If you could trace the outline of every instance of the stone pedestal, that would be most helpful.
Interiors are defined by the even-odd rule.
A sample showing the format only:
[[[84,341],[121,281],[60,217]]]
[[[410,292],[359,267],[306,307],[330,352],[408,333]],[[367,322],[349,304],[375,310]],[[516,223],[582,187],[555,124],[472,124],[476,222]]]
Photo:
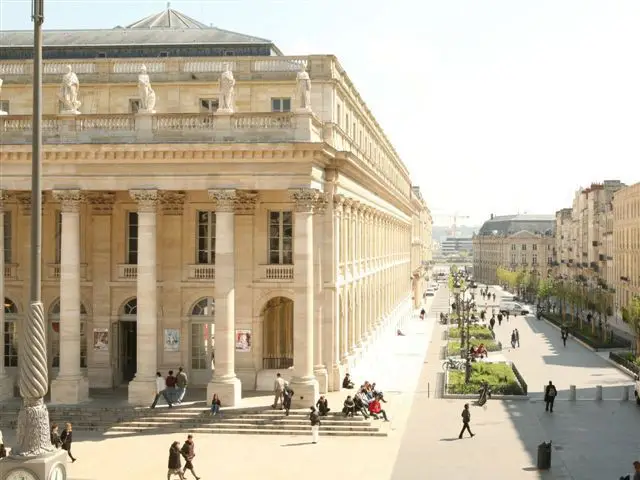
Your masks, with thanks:
[[[66,462],[67,452],[64,450],[57,450],[46,456],[34,458],[26,458],[10,456],[0,461],[0,479],[4,480],[8,478],[12,478],[20,479],[25,477],[18,475],[13,477],[9,477],[10,474],[26,471],[39,480],[49,480],[61,478],[66,478]],[[63,472],[63,477],[57,476],[59,471]]]
[[[139,110],[135,116],[135,125],[136,135],[139,140],[144,141],[148,141],[153,139],[153,115],[149,112]]]
[[[136,378],[128,384],[128,404],[135,406],[150,406],[156,394],[156,384],[155,379]]]
[[[83,376],[77,377],[69,377],[67,378],[59,376],[51,382],[51,403],[56,404],[71,405],[85,402],[89,400],[89,384],[87,379]]]
[[[5,374],[0,376],[0,402],[7,400],[14,397],[14,386],[13,379]]]
[[[292,408],[297,409],[308,408],[315,405],[319,396],[319,386],[318,382],[315,378],[305,379],[294,377],[290,383],[290,387],[294,391],[294,395],[292,399]]]
[[[209,404],[214,393],[217,394],[223,406],[236,406],[240,404],[241,400],[241,382],[239,378],[235,377],[227,379],[219,379],[215,377],[207,384],[207,404]]]
[[[314,375],[318,383],[319,393],[325,394],[329,392],[329,375],[327,369],[322,364],[318,366],[314,367]]]

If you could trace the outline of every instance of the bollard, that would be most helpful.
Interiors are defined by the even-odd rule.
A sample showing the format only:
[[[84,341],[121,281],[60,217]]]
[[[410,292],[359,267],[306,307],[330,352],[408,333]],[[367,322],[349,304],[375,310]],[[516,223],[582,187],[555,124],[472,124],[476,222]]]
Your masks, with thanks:
[[[629,401],[630,395],[629,390],[630,392],[630,386],[626,385],[628,386],[623,386],[622,395],[622,401]]]
[[[596,388],[596,401],[602,401],[603,397],[602,385],[597,385]]]
[[[570,385],[569,398],[570,401],[576,401],[577,397],[576,392],[576,386],[574,385]]]

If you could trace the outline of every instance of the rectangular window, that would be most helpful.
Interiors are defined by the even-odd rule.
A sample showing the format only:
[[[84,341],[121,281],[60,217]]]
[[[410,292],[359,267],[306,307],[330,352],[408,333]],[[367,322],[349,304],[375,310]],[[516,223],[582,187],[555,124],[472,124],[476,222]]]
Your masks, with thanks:
[[[18,331],[16,321],[5,321],[4,348],[4,363],[5,367],[18,367]],[[5,315],[7,313],[5,309]]]
[[[4,217],[4,236],[3,240],[4,250],[4,260],[5,264],[12,264],[12,221],[11,212],[5,210]]]
[[[548,263],[550,266],[553,262],[553,257],[549,256],[551,257],[548,257]]]
[[[516,245],[514,244],[511,245],[511,250],[516,250]]]
[[[527,263],[526,255],[524,254],[522,254],[521,257],[521,261],[522,265],[526,265]]]
[[[219,99],[207,99],[201,98],[199,101],[200,109],[200,113],[207,113],[211,114],[217,111],[219,107]]]
[[[291,211],[269,211],[269,264],[284,264],[289,265],[293,264],[293,216]]]
[[[272,108],[272,112],[291,112],[291,98],[272,98],[271,100]]]
[[[516,262],[516,256],[517,255],[513,254],[511,256],[511,264],[515,264]]]
[[[130,265],[135,265],[138,261],[138,212],[127,212],[127,224],[126,231],[127,235],[126,242],[126,263]]]
[[[522,244],[521,249],[523,250],[521,251],[525,251],[527,250],[526,246],[527,248],[526,244]]]
[[[532,250],[537,251],[537,244],[533,244],[532,246]]]
[[[140,106],[140,100],[138,99],[130,99],[129,102],[129,113],[135,114],[139,112]]]
[[[215,264],[215,243],[216,217],[215,212],[209,211],[197,211],[197,264],[207,264],[211,265]]]
[[[192,370],[207,370],[212,368],[214,358],[213,354],[214,332],[214,324],[210,323],[191,323],[191,366]]]
[[[10,113],[10,104],[9,100],[0,100],[0,111],[5,112],[8,114]]]
[[[59,265],[61,262],[61,246],[62,238],[61,240],[62,230],[62,215],[60,210],[55,211],[55,256],[54,263]]]
[[[533,254],[532,257],[532,265],[537,265],[538,261],[538,259],[537,254]]]

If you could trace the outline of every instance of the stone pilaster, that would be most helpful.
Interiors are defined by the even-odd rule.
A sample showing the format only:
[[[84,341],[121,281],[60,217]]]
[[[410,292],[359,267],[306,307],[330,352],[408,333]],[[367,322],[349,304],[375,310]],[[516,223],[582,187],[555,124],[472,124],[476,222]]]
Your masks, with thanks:
[[[129,403],[133,405],[147,405],[154,395],[158,356],[157,263],[156,257],[157,243],[157,217],[158,191],[153,189],[130,190],[130,195],[138,203],[138,251],[137,274],[137,369],[135,377],[129,384]]]
[[[215,297],[216,313],[216,351],[215,368],[212,378],[207,387],[207,400],[217,393],[223,405],[234,406],[239,405],[241,398],[241,380],[236,376],[235,367],[235,236],[235,210],[238,196],[235,189],[222,189],[220,190],[209,190],[209,196],[215,202],[216,220],[216,249],[215,253],[216,273]]]
[[[0,299],[4,302],[5,295],[4,282],[5,253],[4,236],[4,210],[7,199],[7,192],[4,190],[0,190]],[[5,346],[4,341],[0,341],[0,402],[13,397],[13,381],[6,373],[4,362]],[[0,310],[0,339],[4,339],[5,329],[4,306]]]
[[[357,250],[356,248],[358,240],[357,233],[357,221],[358,211],[360,207],[360,202],[351,200],[351,212],[349,230],[350,228],[350,240],[348,246],[350,253],[350,267],[352,274],[352,278],[350,288],[350,303],[349,307],[350,311],[349,338],[349,351],[350,355],[355,355],[358,350],[358,343],[357,328],[358,324],[357,305],[357,281],[359,270],[357,259]]]
[[[325,252],[324,245],[325,230],[324,226],[326,213],[328,204],[328,196],[321,194],[317,202],[313,218],[313,253],[314,303],[315,316],[314,323],[314,366],[313,371],[319,385],[319,393],[327,393],[329,389],[329,379],[327,367],[323,360],[323,326],[325,302],[324,301],[324,256]]]
[[[347,198],[343,198],[343,209],[341,235],[341,252],[344,256],[341,260],[344,270],[344,276],[341,288],[341,348],[341,360],[343,364],[347,363],[351,343],[350,330],[350,324],[352,320],[350,313],[350,300],[349,283],[351,282],[352,276],[350,265],[350,258],[351,250],[349,246],[352,240],[350,236],[350,222],[352,201]]]
[[[329,220],[333,225],[332,238],[326,240],[332,243],[333,247],[332,254],[331,282],[333,289],[327,292],[325,296],[331,295],[330,302],[332,309],[331,341],[333,342],[331,356],[331,389],[334,391],[340,390],[342,376],[341,361],[343,334],[341,313],[342,311],[340,291],[341,287],[338,284],[338,272],[343,261],[342,244],[342,222],[344,197],[340,195],[333,195],[333,207]]]
[[[296,392],[292,404],[292,408],[301,408],[315,405],[319,392],[319,386],[314,374],[313,364],[314,328],[314,307],[313,214],[321,194],[315,189],[305,189],[291,190],[291,196],[294,203],[294,279],[295,283],[294,320],[295,324],[294,333],[294,376],[291,381],[291,388]]]
[[[51,385],[51,401],[55,404],[75,404],[87,401],[89,396],[89,383],[82,373],[80,366],[81,342],[81,307],[80,284],[81,277],[80,268],[80,208],[83,198],[80,190],[54,190],[53,198],[61,203],[61,240],[60,283],[60,366],[58,375]]]

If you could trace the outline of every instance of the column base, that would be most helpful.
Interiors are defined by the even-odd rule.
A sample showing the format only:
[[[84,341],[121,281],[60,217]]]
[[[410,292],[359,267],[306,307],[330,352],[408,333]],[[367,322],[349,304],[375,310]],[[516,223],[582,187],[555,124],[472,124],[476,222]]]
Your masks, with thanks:
[[[14,397],[14,379],[6,374],[0,377],[0,402]]]
[[[207,397],[205,400],[209,406],[214,393],[217,394],[223,407],[234,407],[239,405],[242,397],[241,392],[241,381],[236,377],[225,379],[220,379],[215,377],[207,384]]]
[[[61,377],[59,376],[51,382],[51,404],[73,405],[83,403],[89,401],[89,385],[88,380],[85,376],[75,377]]]
[[[57,476],[52,476],[52,469],[60,464],[64,472],[66,472],[67,456],[67,452],[61,449],[40,457],[31,457],[9,456],[0,462],[0,478],[8,478],[9,473],[19,469],[27,471],[38,479],[61,478]]]
[[[137,377],[132,381],[128,383],[128,402],[130,405],[143,406],[150,406],[156,394],[156,382],[154,377],[139,379]]]
[[[294,377],[290,383],[290,388],[295,392],[292,401],[292,408],[295,409],[308,408],[315,405],[319,396],[319,386],[318,382],[314,377],[310,378],[304,378]]]
[[[331,386],[331,391],[340,391],[342,387],[342,382],[344,374],[345,373],[342,364],[338,363],[332,364],[330,384]]]
[[[318,365],[314,367],[314,375],[319,385],[319,393],[324,394],[329,393],[329,377],[327,369],[324,365]]]

